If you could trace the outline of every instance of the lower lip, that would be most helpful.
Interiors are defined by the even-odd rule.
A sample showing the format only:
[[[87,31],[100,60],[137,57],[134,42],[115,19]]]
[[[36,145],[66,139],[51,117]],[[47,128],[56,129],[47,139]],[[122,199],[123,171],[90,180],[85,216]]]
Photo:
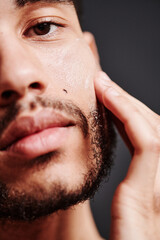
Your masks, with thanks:
[[[66,141],[69,131],[70,127],[59,127],[55,128],[50,128],[26,137],[18,141],[12,145],[7,149],[7,153],[11,154],[12,153],[24,158],[31,159],[35,158],[42,155],[55,151],[59,148],[62,147],[63,143]]]

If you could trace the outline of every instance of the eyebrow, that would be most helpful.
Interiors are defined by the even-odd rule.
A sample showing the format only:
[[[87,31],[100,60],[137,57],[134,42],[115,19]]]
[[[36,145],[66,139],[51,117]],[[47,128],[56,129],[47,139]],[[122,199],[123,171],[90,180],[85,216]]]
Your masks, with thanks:
[[[42,2],[47,3],[68,3],[73,4],[73,0],[15,0],[16,2],[16,6],[19,7],[23,7],[27,4],[30,3],[34,3],[40,2],[44,3]]]

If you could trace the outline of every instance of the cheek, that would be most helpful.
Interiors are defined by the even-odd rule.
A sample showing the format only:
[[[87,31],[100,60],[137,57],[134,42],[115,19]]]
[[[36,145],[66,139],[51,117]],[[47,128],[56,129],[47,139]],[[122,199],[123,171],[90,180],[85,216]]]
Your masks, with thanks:
[[[74,101],[74,103],[82,106],[82,104],[88,108],[89,107],[90,109],[94,108],[96,104],[96,100],[94,87],[93,80],[97,71],[97,66],[94,58],[89,48],[83,41],[84,40],[77,39],[66,45],[60,48],[54,49],[46,54],[45,63],[45,72],[47,69],[47,73],[49,80],[49,91],[56,94],[56,97],[60,98],[65,96],[65,98]],[[67,94],[64,95],[63,89],[67,90]]]

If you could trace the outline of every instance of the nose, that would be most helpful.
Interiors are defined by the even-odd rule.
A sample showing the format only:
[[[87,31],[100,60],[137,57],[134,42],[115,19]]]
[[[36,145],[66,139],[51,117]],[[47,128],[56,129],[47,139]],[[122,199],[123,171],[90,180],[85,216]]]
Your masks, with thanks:
[[[5,38],[5,45],[1,40],[0,53],[0,107],[9,105],[14,102],[30,93],[35,94],[41,94],[46,87],[46,82],[44,82],[44,78],[42,76],[41,67],[39,63],[29,48],[25,43],[20,43],[18,40],[16,41],[13,40],[7,43]]]

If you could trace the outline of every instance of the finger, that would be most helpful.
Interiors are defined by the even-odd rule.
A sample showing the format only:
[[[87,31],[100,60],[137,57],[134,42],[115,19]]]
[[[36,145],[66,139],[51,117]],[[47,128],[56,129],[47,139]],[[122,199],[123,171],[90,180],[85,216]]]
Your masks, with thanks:
[[[126,99],[127,97],[129,101],[130,100],[136,105],[141,107],[141,111],[142,110],[149,114],[151,118],[152,116],[153,118],[153,114],[154,116],[157,115],[156,117],[159,118],[159,115],[154,112],[144,104],[140,101],[129,94],[118,85],[110,79],[106,73],[101,71],[98,75],[97,78],[98,79],[100,78],[104,80],[104,84],[106,85],[112,83],[112,85],[114,88],[115,89],[122,94],[126,96]]]
[[[124,91],[119,87],[119,90],[118,88],[114,88],[115,84],[110,80],[105,78],[100,78],[95,80],[95,87],[97,96],[102,103],[123,123],[128,136],[135,149],[139,150],[143,150],[145,147],[148,148],[148,142],[150,142],[151,138],[158,132],[157,130],[159,127],[159,121],[160,123],[159,117],[157,121],[157,117],[156,114],[152,114],[152,118],[151,116],[148,112],[144,111],[143,107],[140,105],[135,104],[131,99],[126,96],[126,92]],[[148,131],[145,130],[147,129]]]
[[[131,182],[137,185],[137,187],[152,186],[155,179],[155,177],[157,166],[159,160],[160,140],[157,136],[156,133],[154,124],[150,121],[148,121],[148,117],[149,119],[151,115],[142,110],[142,105],[135,105],[133,101],[127,97],[125,93],[114,88],[114,84],[110,81],[105,82],[104,79],[100,80],[99,81],[95,81],[95,86],[97,95],[99,99],[124,125],[124,128],[126,132],[129,139],[134,147],[134,157],[133,159],[127,175],[127,179],[131,180]]]
[[[124,124],[116,117],[114,116],[116,115],[111,114],[112,118],[113,121],[115,125],[118,130],[118,131],[120,134],[123,140],[127,146],[130,152],[131,156],[133,156],[134,152],[134,148],[128,137],[127,133],[126,135]]]
[[[155,152],[150,151],[146,152],[145,151],[143,152],[138,154],[134,154],[126,176],[125,179],[125,180],[127,183],[131,188],[131,189],[135,189],[140,192],[141,191],[145,193],[143,194],[152,197],[155,193],[156,188],[155,190],[154,188],[156,181],[157,175],[157,171],[159,160],[160,160],[157,153]]]

